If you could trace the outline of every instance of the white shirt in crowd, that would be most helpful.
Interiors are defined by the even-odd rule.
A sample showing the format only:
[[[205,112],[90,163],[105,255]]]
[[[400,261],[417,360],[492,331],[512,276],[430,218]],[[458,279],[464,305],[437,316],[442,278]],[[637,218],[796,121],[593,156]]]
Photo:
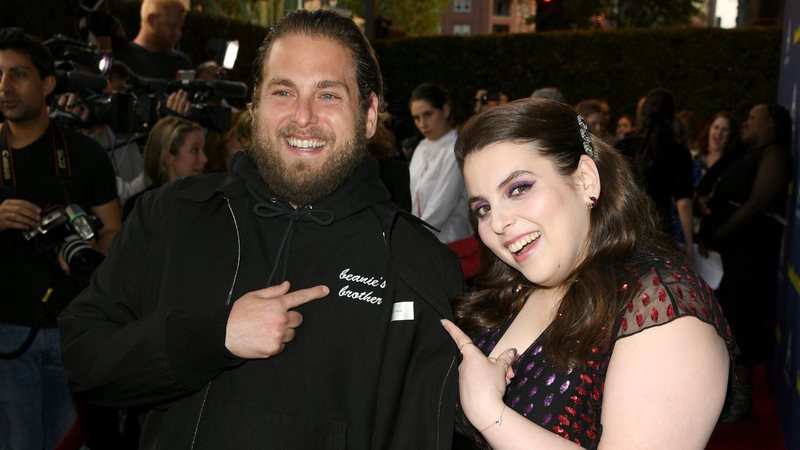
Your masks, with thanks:
[[[410,175],[410,187],[413,214],[441,231],[436,236],[444,243],[456,241],[472,235],[466,193],[462,174],[457,165],[454,153],[454,145],[458,134],[454,128],[436,141],[422,140],[414,151],[409,167]]]

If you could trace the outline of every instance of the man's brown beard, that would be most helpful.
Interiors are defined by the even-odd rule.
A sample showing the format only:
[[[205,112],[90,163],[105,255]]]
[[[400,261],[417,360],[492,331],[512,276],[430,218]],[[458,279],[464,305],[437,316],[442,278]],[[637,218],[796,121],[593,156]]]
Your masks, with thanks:
[[[340,143],[331,133],[311,130],[311,135],[315,137],[324,137],[328,146],[323,164],[314,163],[298,160],[287,164],[281,157],[282,146],[285,136],[290,135],[291,127],[280,128],[273,136],[265,136],[260,127],[258,118],[254,118],[253,127],[254,138],[252,155],[257,164],[259,172],[264,180],[276,194],[297,206],[312,204],[330,195],[352,175],[366,155],[365,144],[365,122],[363,117],[359,115],[353,134]]]

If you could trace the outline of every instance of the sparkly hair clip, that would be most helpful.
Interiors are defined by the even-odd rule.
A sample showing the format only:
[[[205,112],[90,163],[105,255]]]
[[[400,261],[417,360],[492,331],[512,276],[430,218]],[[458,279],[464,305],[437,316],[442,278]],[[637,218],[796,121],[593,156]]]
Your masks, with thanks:
[[[577,118],[580,133],[584,150],[586,154],[592,158],[596,157],[595,156],[595,152],[591,142],[588,125],[585,120],[582,116],[578,115]]]

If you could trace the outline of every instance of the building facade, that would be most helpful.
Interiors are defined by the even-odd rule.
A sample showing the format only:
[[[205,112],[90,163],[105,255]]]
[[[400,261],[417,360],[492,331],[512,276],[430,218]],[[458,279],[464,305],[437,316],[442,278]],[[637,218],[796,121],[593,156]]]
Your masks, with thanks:
[[[535,24],[532,20],[536,11],[536,0],[449,0],[447,9],[441,14],[441,35],[473,35],[503,33],[521,33],[535,31]]]

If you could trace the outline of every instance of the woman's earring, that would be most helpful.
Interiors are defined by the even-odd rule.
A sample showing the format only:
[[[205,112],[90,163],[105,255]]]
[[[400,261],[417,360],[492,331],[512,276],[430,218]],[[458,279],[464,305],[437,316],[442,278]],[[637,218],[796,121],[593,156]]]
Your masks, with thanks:
[[[590,203],[587,205],[590,210],[594,209],[597,205],[598,204],[598,200],[596,197],[592,196],[590,196],[589,199],[590,199]]]

